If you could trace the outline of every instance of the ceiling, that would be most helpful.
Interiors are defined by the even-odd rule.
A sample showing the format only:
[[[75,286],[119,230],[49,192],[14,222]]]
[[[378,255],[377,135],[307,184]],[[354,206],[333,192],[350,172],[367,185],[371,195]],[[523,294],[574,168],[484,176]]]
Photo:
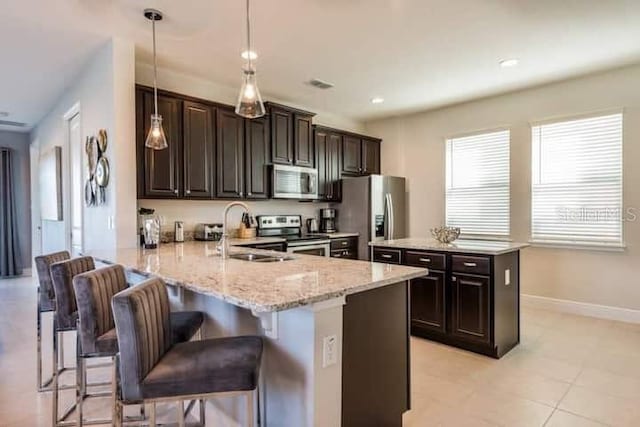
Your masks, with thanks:
[[[640,0],[252,0],[254,48],[258,53],[258,77],[264,99],[271,96],[313,109],[340,114],[353,119],[366,120],[446,105],[640,61]],[[32,126],[45,114],[95,50],[114,35],[135,41],[138,61],[149,62],[151,41],[149,24],[141,14],[144,7],[155,7],[165,12],[165,20],[158,24],[159,65],[231,86],[239,85],[242,52],[244,44],[243,0],[1,0],[0,34],[3,44],[0,74],[0,111],[11,112],[5,120],[23,121]],[[335,88],[323,91],[304,83],[315,77],[335,84]],[[497,64],[502,58],[519,58],[518,67],[503,69]],[[384,97],[383,104],[370,104],[371,97]]]

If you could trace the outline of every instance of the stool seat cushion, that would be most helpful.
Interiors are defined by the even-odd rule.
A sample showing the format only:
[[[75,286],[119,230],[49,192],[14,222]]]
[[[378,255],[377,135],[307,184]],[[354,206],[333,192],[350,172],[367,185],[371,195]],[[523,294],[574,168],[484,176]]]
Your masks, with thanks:
[[[170,313],[170,320],[172,332],[172,342],[177,343],[189,341],[191,339],[201,326],[204,320],[204,314],[200,311],[180,311]]]
[[[222,392],[253,390],[257,387],[263,343],[260,336],[240,336],[187,342],[174,345],[159,361],[144,378],[141,385],[142,396],[146,399],[165,397]]]

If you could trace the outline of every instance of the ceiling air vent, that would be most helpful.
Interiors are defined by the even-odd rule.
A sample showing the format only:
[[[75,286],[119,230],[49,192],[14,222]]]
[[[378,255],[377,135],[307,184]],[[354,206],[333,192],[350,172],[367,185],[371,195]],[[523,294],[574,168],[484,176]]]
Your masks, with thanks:
[[[5,126],[21,127],[25,127],[26,125],[26,123],[11,121],[4,120],[0,120],[0,125]]]
[[[308,82],[310,85],[323,90],[329,89],[334,87],[334,84],[318,79],[313,79]]]

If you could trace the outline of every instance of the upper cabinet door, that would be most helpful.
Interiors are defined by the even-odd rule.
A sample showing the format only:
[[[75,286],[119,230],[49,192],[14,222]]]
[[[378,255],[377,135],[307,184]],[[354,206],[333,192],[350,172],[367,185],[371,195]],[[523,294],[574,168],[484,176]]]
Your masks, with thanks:
[[[244,198],[244,185],[243,181],[244,173],[244,159],[243,155],[244,147],[244,120],[231,109],[218,108],[216,111],[216,178],[216,197],[221,198]]]
[[[326,189],[329,201],[341,201],[341,184],[340,180],[341,176],[341,163],[340,154],[342,142],[342,136],[338,133],[332,132],[328,134],[327,143],[327,166],[326,181],[327,179]]]
[[[184,148],[183,152],[184,158],[184,198],[213,198],[214,162],[214,133],[213,135],[215,109],[206,105],[185,100],[183,108],[184,138]]]
[[[355,136],[349,135],[344,135],[342,143],[342,172],[348,174],[360,174],[362,170],[361,163],[361,139]]]
[[[329,200],[329,192],[328,188],[330,184],[328,181],[328,155],[327,151],[328,137],[327,131],[316,129],[314,133],[315,150],[316,154],[315,164],[318,172],[318,198],[322,200]]]
[[[367,175],[380,173],[380,140],[362,139],[362,169],[361,173]]]
[[[139,178],[144,184],[138,187],[142,193],[139,197],[158,198],[176,198],[181,197],[181,179],[182,125],[182,101],[176,98],[158,95],[158,113],[164,118],[162,123],[168,144],[168,149],[156,150],[145,147],[145,140],[150,128],[151,116],[154,111],[154,100],[153,93],[142,91],[138,97],[142,107],[138,106],[139,110],[139,124],[143,127],[138,129],[138,162]]]
[[[269,121],[267,117],[245,121],[245,181],[246,193],[245,197],[251,199],[265,199],[269,197],[269,169],[271,144],[270,143]]]
[[[312,125],[312,116],[300,114],[294,114],[294,156],[295,154],[294,164],[298,166],[309,167],[314,167],[314,156],[315,158]]]
[[[277,108],[272,108],[270,113],[271,123],[272,162],[280,164],[293,164],[293,115],[291,112]]]

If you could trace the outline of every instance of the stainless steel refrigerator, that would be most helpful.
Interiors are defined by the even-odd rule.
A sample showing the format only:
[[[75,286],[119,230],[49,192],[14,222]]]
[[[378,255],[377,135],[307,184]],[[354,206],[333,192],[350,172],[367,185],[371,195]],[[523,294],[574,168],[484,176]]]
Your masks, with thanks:
[[[359,233],[358,257],[362,260],[370,260],[370,248],[368,244],[370,241],[406,238],[405,178],[379,175],[372,175],[363,177],[350,177],[342,179],[342,203],[332,205],[337,211],[337,230],[342,231]]]

